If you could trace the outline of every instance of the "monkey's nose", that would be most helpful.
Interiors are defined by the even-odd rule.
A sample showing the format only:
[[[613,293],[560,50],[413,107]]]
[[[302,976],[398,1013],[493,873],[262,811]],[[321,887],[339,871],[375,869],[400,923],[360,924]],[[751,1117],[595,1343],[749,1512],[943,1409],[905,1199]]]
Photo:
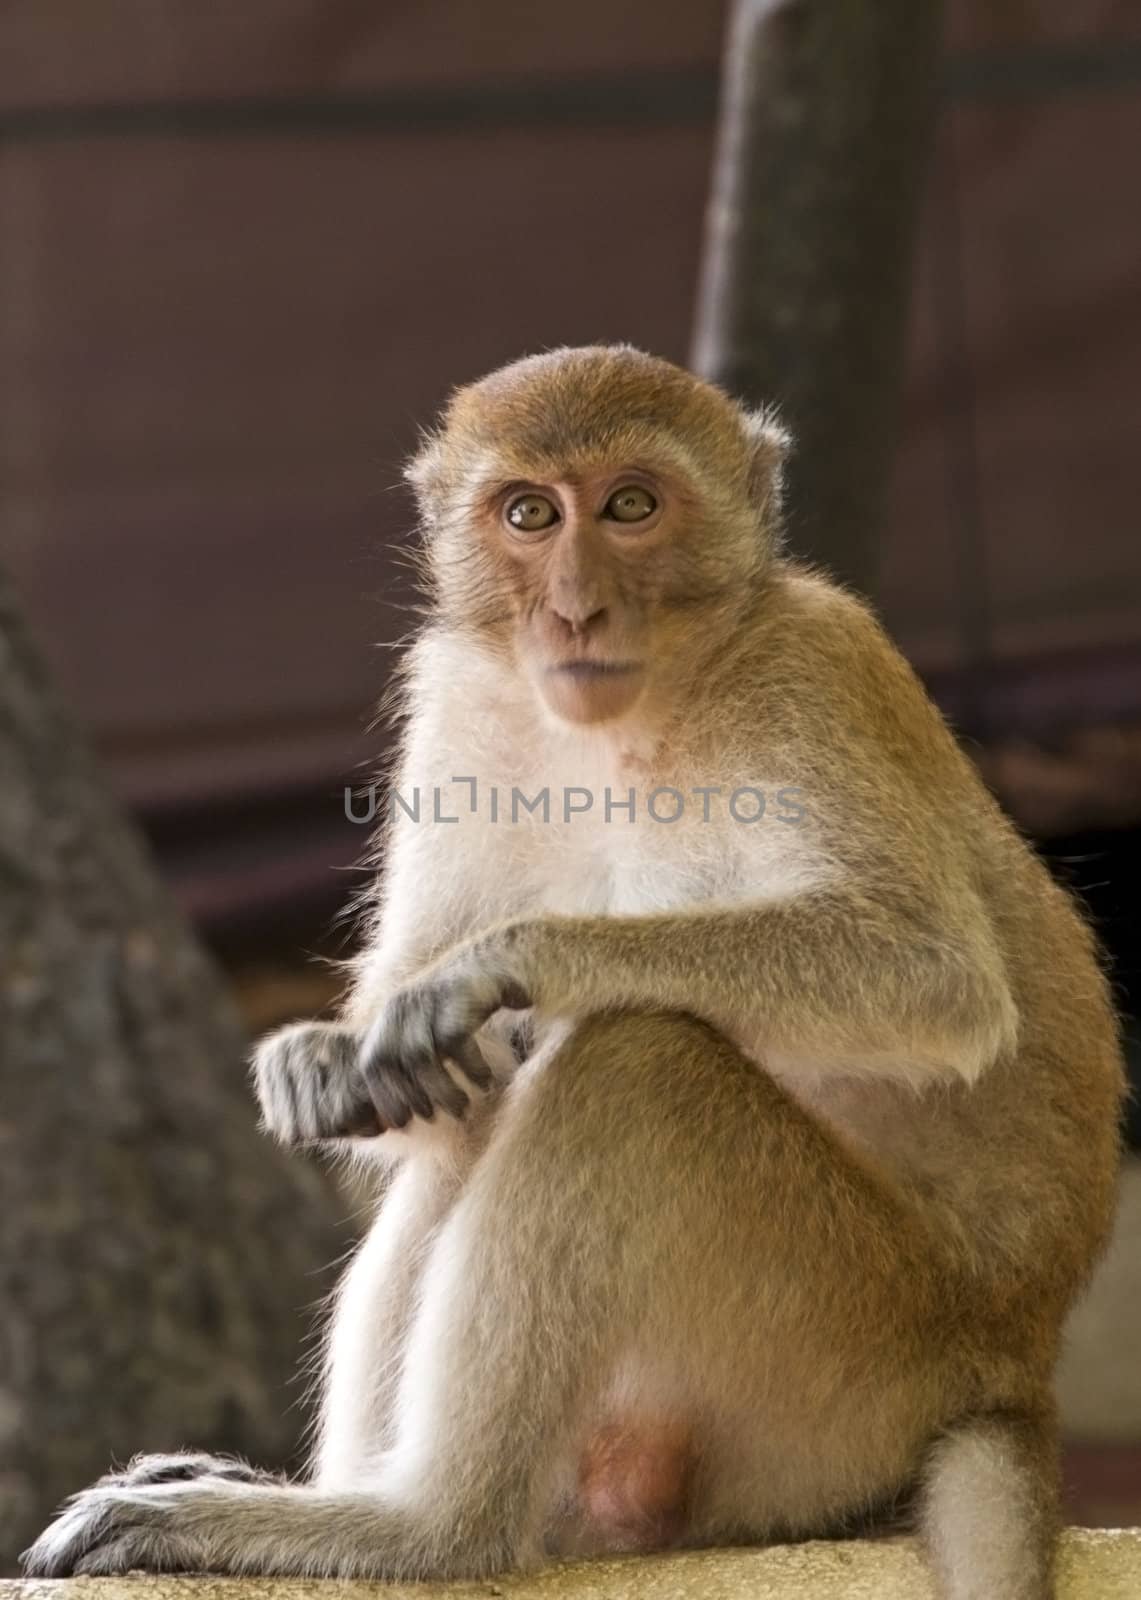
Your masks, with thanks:
[[[596,630],[605,622],[607,615],[607,608],[601,605],[593,609],[586,606],[580,608],[572,606],[554,604],[551,609],[554,616],[565,631],[572,637],[583,637]]]

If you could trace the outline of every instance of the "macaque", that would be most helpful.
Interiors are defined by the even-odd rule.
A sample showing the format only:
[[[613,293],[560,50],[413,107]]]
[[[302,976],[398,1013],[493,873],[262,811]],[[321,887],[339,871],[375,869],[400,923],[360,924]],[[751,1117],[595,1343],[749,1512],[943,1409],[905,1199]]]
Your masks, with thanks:
[[[320,1142],[387,1169],[376,1218],[341,1282],[328,1334],[317,1447],[307,1481],[287,1483],[221,1456],[144,1457],[74,1497],[27,1554],[33,1576],[165,1570],[403,1579],[481,1577],[558,1556],[795,1539],[909,1524],[920,1530],[945,1600],[1044,1600],[1051,1594],[1058,1469],[1052,1374],[1064,1318],[1106,1239],[1113,1203],[1122,1074],[1117,1027],[1093,939],[1074,907],[997,808],[867,605],[781,554],[782,427],[672,365],[627,347],[586,347],[526,358],[457,393],[408,470],[421,515],[431,606],[402,678],[405,730],[369,938],[340,1021],[292,1026],[261,1043],[254,1068],[265,1127],[288,1147]]]

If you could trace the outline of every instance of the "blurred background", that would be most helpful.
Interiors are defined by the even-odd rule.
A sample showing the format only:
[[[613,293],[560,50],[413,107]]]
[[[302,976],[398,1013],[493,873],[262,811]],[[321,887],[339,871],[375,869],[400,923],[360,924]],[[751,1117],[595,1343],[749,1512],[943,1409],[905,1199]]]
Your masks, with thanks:
[[[89,733],[115,793],[147,834],[163,880],[226,972],[251,1031],[324,1006],[338,982],[316,957],[349,953],[352,934],[335,916],[358,886],[365,831],[345,819],[344,794],[383,753],[384,733],[368,723],[408,618],[410,506],[399,486],[400,462],[451,387],[524,352],[562,343],[627,340],[683,362],[691,353],[727,15],[717,0],[579,0],[572,6],[453,0],[195,0],[8,0],[0,9],[0,557],[70,709]],[[873,571],[853,573],[955,724],[1003,803],[1089,905],[1106,945],[1130,1030],[1141,986],[1141,16],[1131,0],[950,0],[909,288],[903,399]],[[1120,1233],[1093,1297],[1077,1318],[1064,1377],[1071,1515],[1088,1523],[1141,1520],[1141,1194],[1130,1166]]]

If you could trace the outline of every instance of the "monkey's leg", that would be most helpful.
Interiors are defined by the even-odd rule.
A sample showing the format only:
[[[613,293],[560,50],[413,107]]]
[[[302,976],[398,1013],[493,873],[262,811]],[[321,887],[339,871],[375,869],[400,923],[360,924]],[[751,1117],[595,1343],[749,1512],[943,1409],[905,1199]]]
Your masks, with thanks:
[[[339,1283],[325,1344],[323,1390],[312,1469],[313,1481],[322,1488],[334,1489],[356,1485],[368,1475],[387,1440],[387,1424],[415,1288],[431,1234],[459,1189],[462,1173],[471,1167],[471,1118],[466,1128],[448,1118],[446,1129],[417,1122],[407,1138],[404,1159],[388,1186],[375,1221]],[[343,1136],[354,1129],[377,1134],[380,1124],[357,1066],[358,1033],[343,1025],[312,1023],[291,1026],[261,1041],[254,1058],[255,1081],[266,1127],[286,1144]],[[233,1476],[209,1469],[210,1457],[201,1457],[198,1472],[181,1471],[180,1476]],[[166,1481],[172,1474],[164,1472],[150,1481]]]
[[[457,1129],[450,1149],[414,1147],[392,1178],[374,1223],[338,1285],[324,1352],[323,1392],[311,1478],[320,1490],[350,1489],[375,1478],[379,1458],[392,1441],[391,1414],[417,1289],[434,1234],[458,1194],[476,1156],[481,1139],[477,1128]]]
[[[154,1570],[224,1570],[375,1575],[384,1507],[356,1490],[376,1477],[384,1446],[391,1443],[391,1411],[419,1282],[434,1234],[460,1190],[484,1137],[478,1127],[458,1128],[445,1157],[438,1138],[411,1152],[392,1178],[376,1219],[339,1285],[325,1353],[325,1386],[310,1489],[223,1458],[200,1454],[137,1457],[124,1472],[110,1474],[73,1501],[24,1558],[29,1574],[108,1574],[139,1566]],[[242,1478],[258,1492],[252,1497],[231,1490]],[[129,1491],[162,1486],[148,1498]],[[168,1485],[183,1493],[163,1496]]]
[[[559,1056],[522,1073],[501,1109],[490,1145],[432,1241],[399,1374],[396,1440],[365,1493],[328,1492],[321,1487],[238,1485],[211,1479],[146,1487],[103,1482],[75,1497],[24,1558],[30,1575],[105,1574],[140,1568],[380,1577],[418,1577],[496,1572],[539,1553],[553,1443],[564,1433],[592,1369],[600,1366],[615,1279],[621,1275],[622,1229],[589,1220],[601,1168],[593,1157],[582,1163],[566,1148],[586,1154],[592,1146],[557,1107],[553,1139],[532,1140],[541,1127],[545,1084],[563,1068]],[[403,1228],[397,1225],[388,1239],[378,1233],[377,1256],[396,1251]],[[407,1172],[409,1216],[422,1173]],[[574,1122],[591,1119],[591,1107],[573,1107]]]
[[[503,1100],[488,1147],[431,1242],[396,1394],[395,1439],[370,1485],[353,1494],[203,1481],[132,1490],[99,1486],[78,1497],[29,1553],[33,1574],[118,1572],[133,1566],[397,1578],[483,1575],[538,1558],[557,1491],[585,1454],[587,1495],[598,1505],[645,1511],[679,1543],[763,1537],[776,1526],[817,1527],[913,1475],[940,1421],[956,1412],[940,1388],[938,1341],[947,1284],[933,1269],[938,1247],[904,1205],[730,1044],[707,1027],[673,1015],[590,1018],[524,1066]],[[630,1357],[682,1379],[659,1412],[627,1417],[594,1447],[600,1399]],[[916,1365],[925,1398],[916,1415]]]
[[[1059,1523],[1057,1446],[1053,1421],[1046,1410],[1038,1416],[994,1415],[967,1420],[946,1432],[932,1450],[926,1471],[922,1509],[923,1533],[946,1600],[1046,1600],[1052,1593],[1053,1552]]]
[[[415,1291],[432,1233],[451,1204],[485,1139],[496,1097],[480,1097],[472,1106],[458,1089],[454,1106],[464,1119],[440,1115],[430,1124],[416,1119],[388,1159],[401,1161],[368,1234],[338,1286],[324,1354],[323,1396],[313,1467],[313,1479],[323,1490],[359,1486],[369,1475],[387,1440],[387,1425]],[[358,1066],[359,1033],[344,1024],[304,1023],[285,1028],[261,1041],[254,1057],[255,1081],[266,1127],[287,1145],[341,1137],[355,1130],[378,1135],[381,1126]],[[493,1057],[503,1049],[490,1040],[485,1046]]]

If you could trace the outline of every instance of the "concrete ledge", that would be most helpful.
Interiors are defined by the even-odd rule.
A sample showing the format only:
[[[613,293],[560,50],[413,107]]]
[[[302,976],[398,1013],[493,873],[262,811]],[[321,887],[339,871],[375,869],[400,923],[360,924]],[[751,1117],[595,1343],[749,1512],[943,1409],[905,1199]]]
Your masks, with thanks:
[[[815,1543],[759,1549],[717,1550],[556,1566],[527,1577],[509,1577],[487,1582],[432,1585],[387,1585],[306,1580],[151,1577],[49,1581],[0,1581],[0,1600],[319,1600],[364,1600],[381,1592],[398,1600],[429,1600],[433,1594],[459,1600],[650,1600],[676,1600],[693,1595],[700,1600],[937,1600],[933,1584],[914,1540],[902,1538],[874,1541]],[[1141,1595],[1141,1530],[1073,1530],[1065,1532],[1060,1551],[1057,1600],[1137,1600]]]

